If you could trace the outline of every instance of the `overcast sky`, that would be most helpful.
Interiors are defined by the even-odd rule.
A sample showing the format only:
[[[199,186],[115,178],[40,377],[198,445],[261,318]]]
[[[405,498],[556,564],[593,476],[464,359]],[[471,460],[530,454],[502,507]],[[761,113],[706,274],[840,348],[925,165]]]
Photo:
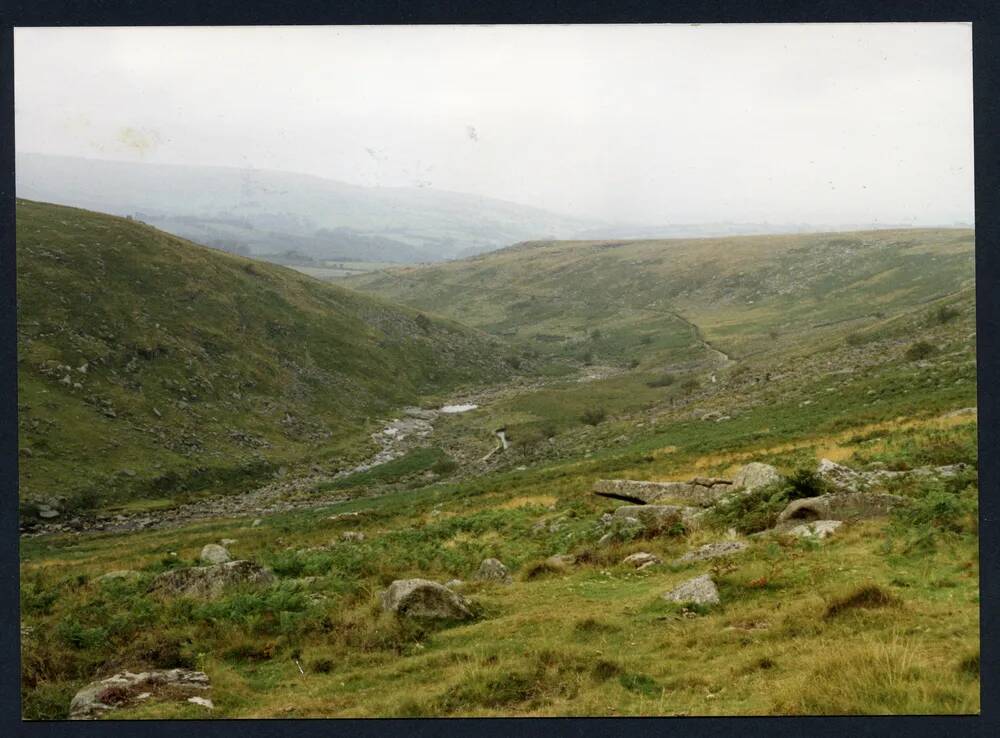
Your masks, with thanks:
[[[971,25],[965,24],[707,25],[703,26],[540,26],[19,29],[15,30],[16,142],[18,151],[164,163],[207,164],[295,171],[371,186],[421,186],[480,194],[598,219],[660,224],[729,221],[840,224],[903,222],[924,225],[973,220]]]

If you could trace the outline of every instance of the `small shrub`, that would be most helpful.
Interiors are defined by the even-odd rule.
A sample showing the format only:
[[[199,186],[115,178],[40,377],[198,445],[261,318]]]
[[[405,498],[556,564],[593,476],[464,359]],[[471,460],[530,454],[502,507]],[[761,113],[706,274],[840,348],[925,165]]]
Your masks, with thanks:
[[[789,499],[796,499],[820,496],[830,491],[830,486],[828,482],[813,470],[805,467],[798,469],[787,479],[792,488],[789,495]]]
[[[641,674],[630,674],[626,673],[620,675],[618,680],[622,687],[630,691],[638,693],[651,697],[657,696],[662,692],[656,681],[647,675]]]
[[[310,666],[311,670],[316,673],[322,673],[324,674],[329,673],[333,670],[334,664],[333,660],[329,659],[319,659],[312,662]]]
[[[600,659],[594,665],[591,671],[592,676],[595,681],[603,682],[613,677],[621,674],[621,667],[613,662],[602,659]]]
[[[675,381],[675,377],[669,373],[665,373],[646,382],[647,386],[651,388],[658,388],[672,385]]]
[[[418,313],[414,320],[416,324],[421,330],[425,332],[429,332],[432,326],[432,322],[427,316],[422,313]]]
[[[910,361],[916,361],[928,358],[937,352],[937,348],[933,345],[925,341],[917,341],[909,346],[905,354],[906,359]]]
[[[605,420],[607,415],[605,408],[590,408],[583,412],[580,417],[581,422],[588,425],[595,426],[599,424]]]
[[[452,459],[446,457],[436,462],[431,466],[430,470],[436,474],[441,475],[449,474],[458,469],[458,463]]]
[[[960,674],[978,679],[980,675],[980,654],[977,650],[977,652],[963,659],[958,665],[958,670]]]
[[[685,391],[690,392],[694,391],[700,388],[700,383],[697,379],[693,377],[689,377],[684,380],[680,385],[680,389]]]
[[[846,596],[835,600],[828,605],[824,614],[824,618],[831,618],[853,609],[875,609],[889,607],[898,607],[901,603],[900,599],[876,585],[865,585]]]
[[[937,323],[944,324],[949,322],[960,315],[960,311],[954,308],[942,305],[937,308],[937,310],[932,313],[932,320],[936,321]]]

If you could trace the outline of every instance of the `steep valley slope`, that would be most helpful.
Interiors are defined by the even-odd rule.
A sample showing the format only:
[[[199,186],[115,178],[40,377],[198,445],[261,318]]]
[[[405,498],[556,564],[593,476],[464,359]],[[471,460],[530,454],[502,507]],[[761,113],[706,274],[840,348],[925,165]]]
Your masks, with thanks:
[[[245,479],[258,479],[289,463],[326,462],[363,452],[357,446],[379,414],[464,384],[500,381],[510,373],[501,343],[475,330],[314,280],[287,269],[209,250],[130,220],[64,207],[19,200],[17,207],[19,417],[21,498],[60,496],[67,509],[85,509],[114,502],[138,503],[208,490],[230,491]]]

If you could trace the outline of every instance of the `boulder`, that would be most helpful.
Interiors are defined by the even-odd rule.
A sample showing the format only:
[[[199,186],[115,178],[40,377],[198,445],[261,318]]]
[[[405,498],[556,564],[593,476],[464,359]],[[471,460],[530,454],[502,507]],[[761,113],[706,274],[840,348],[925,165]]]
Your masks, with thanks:
[[[837,492],[859,492],[867,486],[865,478],[854,470],[825,458],[820,460],[816,474],[825,481]]]
[[[464,586],[464,582],[459,579],[452,579],[444,583],[445,588],[454,589]]]
[[[454,619],[470,619],[472,614],[463,598],[448,588],[438,583],[423,579],[397,580],[392,582],[388,589],[379,594],[383,610],[410,617],[421,618]]]
[[[842,521],[836,520],[816,520],[811,522],[797,525],[791,528],[787,532],[788,534],[796,537],[805,538],[825,539],[831,535],[842,525]]]
[[[630,565],[637,569],[643,569],[655,564],[660,563],[660,558],[653,554],[645,552],[637,552],[624,558],[621,563],[624,565]]]
[[[751,492],[762,487],[781,481],[782,477],[776,468],[770,465],[758,462],[751,462],[740,468],[733,481],[733,487],[746,492]]]
[[[504,583],[510,583],[512,580],[507,567],[501,562],[494,558],[487,558],[481,562],[480,566],[475,576],[476,579],[484,581],[498,581]]]
[[[340,535],[340,540],[344,542],[352,542],[359,543],[364,541],[365,537],[364,533],[355,531],[346,531]]]
[[[247,585],[262,586],[272,583],[275,579],[270,569],[247,560],[237,560],[209,566],[170,570],[162,573],[155,578],[150,587],[150,591],[168,595],[213,598],[220,596],[226,588],[232,585]]]
[[[863,519],[887,516],[893,508],[908,503],[907,499],[896,495],[877,493],[857,493],[828,494],[817,497],[794,500],[779,514],[777,521],[778,525],[792,521],[842,520],[847,519]]]
[[[741,541],[721,541],[723,542],[709,543],[686,553],[678,559],[677,563],[685,563],[715,559],[716,558],[738,554],[748,548],[749,544]]]
[[[102,680],[92,682],[76,693],[70,704],[69,719],[74,720],[94,719],[110,711],[132,705],[139,701],[152,698],[182,700],[198,696],[210,688],[209,679],[204,672],[177,668],[168,670],[156,670],[136,673],[124,671]]]
[[[661,596],[667,601],[685,604],[703,604],[708,605],[719,604],[720,600],[717,588],[710,574],[705,574],[683,582],[677,587]]]
[[[226,548],[217,544],[206,544],[202,549],[199,558],[203,564],[212,565],[225,563],[231,561],[231,556]]]

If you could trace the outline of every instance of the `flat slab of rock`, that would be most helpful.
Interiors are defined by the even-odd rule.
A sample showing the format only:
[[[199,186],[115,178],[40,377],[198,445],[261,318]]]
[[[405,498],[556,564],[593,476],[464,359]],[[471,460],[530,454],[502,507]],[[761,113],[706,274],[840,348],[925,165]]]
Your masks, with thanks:
[[[114,582],[133,582],[139,579],[141,576],[140,572],[132,570],[115,570],[106,573],[98,577],[97,581],[102,584]]]
[[[496,581],[504,583],[511,583],[512,580],[508,568],[496,558],[487,558],[481,562],[480,566],[475,576],[476,579],[483,581]]]
[[[825,539],[831,535],[842,525],[842,521],[838,520],[816,520],[811,522],[797,525],[787,530],[788,534],[796,537],[805,538]]]
[[[705,477],[697,477],[689,481],[668,481],[664,482],[625,480],[599,480],[595,483],[593,491],[596,495],[638,504],[652,504],[664,501],[675,500],[701,506],[709,506],[728,490],[732,484],[729,480]]]
[[[225,563],[232,560],[229,552],[224,546],[217,544],[207,544],[202,548],[199,558],[202,563],[210,565]]]
[[[719,604],[720,600],[718,590],[710,574],[705,574],[683,582],[677,587],[662,596],[665,600],[682,604]]]
[[[462,597],[439,583],[423,579],[416,578],[404,580],[395,580],[388,589],[379,594],[383,610],[410,617],[444,619],[468,619],[472,617],[472,613]]]
[[[740,468],[733,480],[733,487],[746,492],[751,492],[755,490],[781,481],[783,475],[773,466],[758,462],[751,462]]]
[[[856,492],[848,493],[828,494],[816,497],[794,500],[778,515],[778,525],[792,521],[840,520],[849,519],[867,519],[887,516],[893,508],[907,504],[908,499],[896,495],[877,493]]]
[[[621,563],[624,565],[630,565],[639,570],[646,568],[655,564],[660,563],[660,558],[654,554],[646,552],[637,552],[624,558]]]
[[[168,595],[213,598],[220,596],[226,588],[232,585],[249,585],[262,586],[272,583],[275,579],[273,572],[269,569],[250,561],[238,560],[210,566],[185,568],[166,571],[156,577],[150,587],[150,591]]]
[[[69,716],[71,720],[95,719],[108,712],[149,699],[184,701],[204,694],[210,687],[209,679],[204,672],[181,669],[170,669],[139,672],[124,671],[102,680],[92,682],[76,693],[70,704]]]
[[[677,563],[685,563],[708,560],[737,554],[748,548],[750,544],[740,541],[722,541],[724,542],[709,543],[686,553],[677,560]]]

